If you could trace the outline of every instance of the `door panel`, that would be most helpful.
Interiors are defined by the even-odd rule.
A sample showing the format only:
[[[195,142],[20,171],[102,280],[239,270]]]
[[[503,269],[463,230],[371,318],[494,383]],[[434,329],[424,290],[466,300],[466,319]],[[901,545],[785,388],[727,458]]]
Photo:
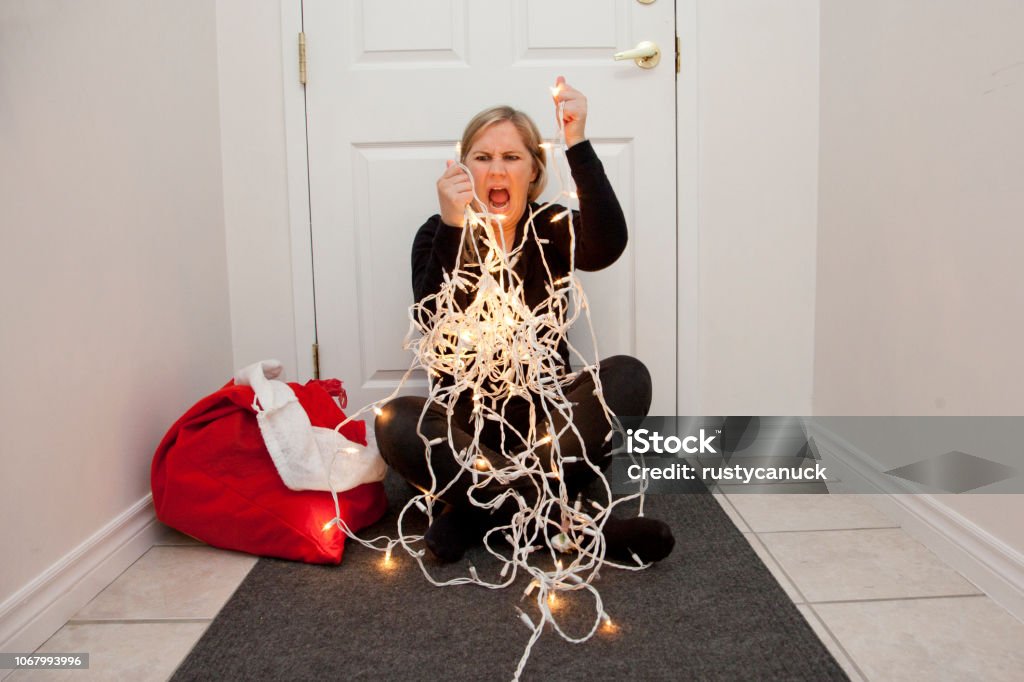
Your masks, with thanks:
[[[303,7],[308,50],[307,121],[316,318],[322,375],[344,380],[352,406],[360,407],[391,392],[413,359],[402,347],[412,301],[410,255],[413,234],[426,218],[438,211],[435,184],[466,122],[481,108],[507,102],[531,115],[549,139],[557,132],[548,88],[559,74],[587,95],[590,105],[587,130],[623,206],[630,228],[630,245],[621,259],[608,270],[581,275],[590,301],[601,358],[622,352],[639,356],[655,376],[655,412],[675,412],[675,121],[673,4],[666,1],[643,5],[633,0],[474,1],[462,0],[305,0]],[[652,39],[665,51],[660,66],[649,70],[611,59],[612,53]],[[569,336],[588,358],[594,358],[588,329],[576,327]],[[425,390],[426,381],[420,375],[406,387],[412,392]]]
[[[467,2],[458,0],[358,0],[353,4],[352,43],[354,50],[353,66],[368,68],[390,65],[408,69],[432,68],[439,63],[465,64]]]
[[[512,9],[513,15],[514,41],[518,63],[522,61],[550,60],[562,65],[574,60],[594,60],[605,63],[617,45],[624,45],[629,39],[630,5],[614,0],[562,0],[555,2],[544,0],[530,0],[526,3],[514,3]]]
[[[398,143],[386,145],[353,145],[354,187],[353,198],[356,217],[353,228],[355,234],[358,274],[360,353],[362,377],[369,382],[388,382],[399,378],[410,363],[411,355],[401,346],[409,325],[408,309],[413,302],[410,268],[411,230],[415,230],[424,219],[423,208],[437,202],[434,184],[426,181],[452,155],[452,144],[419,144]],[[375,229],[374,226],[401,226],[402,229]],[[397,188],[403,200],[396,201],[394,195]]]

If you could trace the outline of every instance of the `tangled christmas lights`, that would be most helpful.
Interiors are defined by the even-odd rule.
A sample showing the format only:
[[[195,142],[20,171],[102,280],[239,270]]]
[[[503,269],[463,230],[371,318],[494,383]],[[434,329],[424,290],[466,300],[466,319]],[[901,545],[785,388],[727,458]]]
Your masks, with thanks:
[[[439,483],[431,466],[432,487],[411,499],[398,514],[398,538],[359,539],[345,524],[338,513],[324,531],[336,525],[353,540],[385,554],[385,566],[392,562],[392,549],[400,545],[417,563],[427,580],[435,586],[473,584],[492,589],[509,588],[523,572],[529,579],[523,597],[532,596],[539,613],[534,616],[516,607],[520,619],[533,631],[513,676],[518,679],[546,623],[568,641],[578,643],[590,639],[601,627],[614,628],[594,583],[604,566],[637,571],[647,566],[634,553],[632,565],[606,560],[603,528],[614,507],[639,498],[642,516],[644,492],[614,500],[602,470],[586,456],[586,443],[574,424],[572,404],[563,391],[582,371],[590,374],[608,426],[606,443],[613,438],[615,419],[603,397],[596,354],[597,346],[585,293],[570,261],[568,275],[554,280],[542,248],[537,249],[546,274],[547,296],[538,306],[528,306],[523,294],[523,281],[514,268],[529,240],[543,245],[534,221],[562,199],[569,205],[578,198],[569,183],[562,104],[558,103],[558,138],[545,144],[559,185],[558,195],[529,213],[520,242],[505,250],[498,242],[503,216],[471,208],[488,206],[477,196],[466,209],[458,259],[438,291],[411,306],[405,347],[413,351],[414,360],[393,394],[352,414],[346,422],[372,410],[380,416],[380,407],[396,396],[416,368],[424,370],[431,377],[429,393],[417,427],[429,466],[432,449],[447,441],[451,456],[471,482],[467,501],[484,510],[513,507],[510,522],[487,530],[483,545],[501,566],[497,576],[487,580],[470,564],[467,575],[443,581],[435,579],[424,560],[423,536],[403,532],[407,512],[416,507],[432,522],[436,503],[443,499],[456,480]],[[586,592],[594,599],[594,623],[585,633],[574,635],[565,631],[552,611],[560,593]],[[606,504],[571,497],[565,486],[565,464],[590,467],[604,490]],[[473,397],[470,446],[458,448],[451,435],[456,402],[467,393]],[[596,358],[591,363],[568,340],[569,328],[582,317],[587,323]],[[447,413],[449,437],[429,439],[423,434],[422,423],[431,405]],[[503,426],[498,462],[486,458],[480,437],[488,421]],[[529,398],[530,426],[522,433],[506,417],[506,408],[515,397]],[[567,208],[557,213],[551,222],[562,222],[569,235],[571,260],[575,243],[574,212]],[[583,368],[570,374],[563,373],[559,346],[564,343]],[[576,438],[583,457],[562,456],[562,444]],[[473,173],[459,162],[472,183]]]

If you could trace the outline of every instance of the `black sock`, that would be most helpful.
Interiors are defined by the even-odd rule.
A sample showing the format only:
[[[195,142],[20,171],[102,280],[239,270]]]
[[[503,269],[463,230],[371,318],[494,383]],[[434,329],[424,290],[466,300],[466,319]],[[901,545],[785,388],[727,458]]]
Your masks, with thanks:
[[[424,536],[425,543],[434,555],[443,563],[450,563],[460,560],[467,549],[480,541],[487,529],[487,512],[472,507],[456,506],[448,504],[430,525]]]
[[[669,526],[661,521],[645,517],[636,517],[625,519],[611,517],[604,525],[604,534],[606,542],[606,557],[624,561],[632,561],[632,554],[636,554],[644,563],[660,561],[669,555],[674,547],[675,541]]]

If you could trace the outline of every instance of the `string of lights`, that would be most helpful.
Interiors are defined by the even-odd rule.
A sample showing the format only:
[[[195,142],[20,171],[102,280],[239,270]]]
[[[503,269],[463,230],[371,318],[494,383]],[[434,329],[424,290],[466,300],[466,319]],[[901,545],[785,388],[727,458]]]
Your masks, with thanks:
[[[397,537],[359,538],[343,521],[334,489],[336,516],[323,529],[328,533],[335,525],[352,540],[384,554],[383,567],[392,566],[394,548],[399,546],[417,563],[427,581],[436,586],[472,584],[491,589],[509,588],[523,573],[528,580],[522,599],[532,596],[537,612],[534,616],[515,606],[519,618],[532,632],[513,677],[518,680],[546,623],[567,641],[577,643],[590,639],[601,627],[612,631],[615,627],[594,584],[605,566],[635,571],[648,567],[633,553],[634,564],[617,563],[605,558],[604,525],[615,507],[638,499],[643,514],[643,491],[615,500],[603,471],[586,456],[586,445],[573,420],[573,407],[563,390],[584,371],[589,374],[608,425],[606,444],[615,433],[615,418],[604,399],[596,357],[591,363],[568,339],[569,328],[584,319],[596,354],[597,343],[587,299],[571,258],[568,274],[555,280],[542,248],[537,249],[546,275],[548,297],[535,306],[528,305],[523,294],[523,281],[514,269],[528,242],[544,243],[535,223],[561,200],[570,206],[579,200],[567,172],[563,103],[558,102],[558,133],[555,141],[542,143],[559,186],[555,197],[529,212],[520,242],[504,249],[499,241],[504,215],[489,213],[472,186],[474,199],[466,209],[458,259],[438,291],[411,306],[405,346],[415,357],[396,389],[386,398],[354,412],[342,425],[371,411],[382,415],[381,407],[396,396],[418,368],[430,375],[430,389],[417,426],[428,464],[436,448],[445,443],[461,469],[457,480],[439,482],[431,465],[431,488],[409,500],[398,514]],[[485,579],[471,563],[466,575],[439,581],[424,560],[423,536],[404,532],[407,515],[414,507],[432,523],[438,504],[462,475],[471,480],[467,502],[483,510],[512,509],[511,520],[486,532],[483,545],[501,567],[496,576]],[[556,616],[557,604],[569,593],[587,593],[594,601],[594,621],[582,634],[567,633]],[[565,484],[565,464],[589,466],[603,490],[606,503],[570,496]],[[472,395],[471,444],[458,448],[452,436],[456,403],[465,394]],[[431,405],[446,412],[449,436],[430,439],[423,432],[422,424]],[[529,427],[523,433],[505,417],[511,399],[526,398],[530,407]],[[480,438],[488,421],[502,426],[501,448],[496,461],[486,456]],[[573,255],[576,239],[573,210],[566,208],[554,214],[550,222],[565,224]],[[565,374],[559,348],[563,342],[582,368]],[[575,439],[583,456],[562,456],[562,448]],[[457,148],[458,164],[473,182]]]

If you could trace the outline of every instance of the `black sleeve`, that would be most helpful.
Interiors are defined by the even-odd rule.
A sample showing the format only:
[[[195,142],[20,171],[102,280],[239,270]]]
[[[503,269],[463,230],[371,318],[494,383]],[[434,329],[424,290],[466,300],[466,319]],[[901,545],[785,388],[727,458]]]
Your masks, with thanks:
[[[600,161],[589,140],[585,140],[566,150],[566,155],[579,197],[580,211],[573,211],[573,223],[575,235],[575,268],[588,271],[600,270],[613,264],[623,252],[628,240],[627,226],[622,209]],[[568,265],[571,249],[566,216],[551,224],[549,234],[552,243]]]
[[[451,272],[454,267],[461,240],[462,230],[443,223],[439,215],[434,215],[420,227],[414,239],[411,256],[412,266],[412,286],[415,301],[420,302],[426,297],[437,292],[442,287],[444,271]]]

